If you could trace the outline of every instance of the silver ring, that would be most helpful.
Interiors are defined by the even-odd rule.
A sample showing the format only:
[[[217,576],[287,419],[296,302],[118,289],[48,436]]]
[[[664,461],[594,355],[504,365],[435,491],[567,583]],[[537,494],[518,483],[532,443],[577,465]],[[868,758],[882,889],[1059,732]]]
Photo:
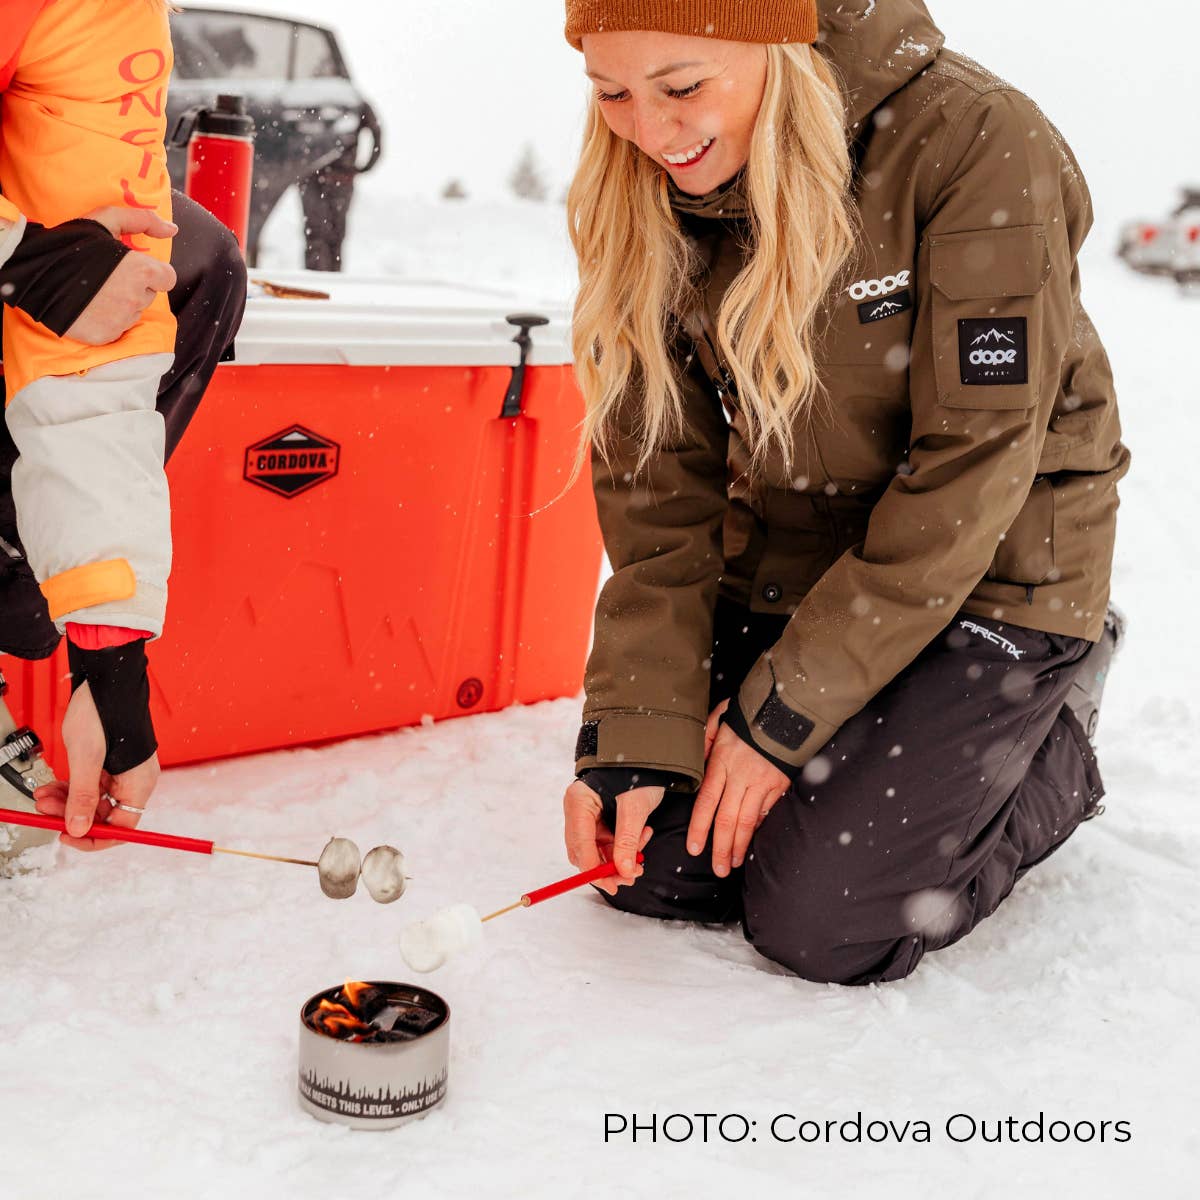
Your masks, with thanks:
[[[144,815],[145,808],[127,805],[118,801],[106,792],[103,797],[113,806],[113,810],[120,810],[135,814],[139,816]]]

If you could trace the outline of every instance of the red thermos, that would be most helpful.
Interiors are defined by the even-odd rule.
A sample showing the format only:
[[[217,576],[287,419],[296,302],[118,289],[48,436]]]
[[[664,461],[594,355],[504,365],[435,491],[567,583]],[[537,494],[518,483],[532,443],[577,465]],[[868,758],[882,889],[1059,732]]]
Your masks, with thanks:
[[[172,139],[175,143],[187,145],[185,193],[206,208],[234,233],[244,254],[246,249],[253,173],[255,121],[247,114],[243,96],[223,94],[218,96],[214,107],[196,107],[181,115]]]

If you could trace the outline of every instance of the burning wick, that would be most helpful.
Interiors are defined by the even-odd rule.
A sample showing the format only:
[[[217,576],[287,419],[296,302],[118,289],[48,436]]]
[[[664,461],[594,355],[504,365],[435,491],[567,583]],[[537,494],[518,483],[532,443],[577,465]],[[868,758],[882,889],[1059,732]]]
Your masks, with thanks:
[[[408,925],[402,932],[400,938],[401,953],[407,965],[416,972],[427,973],[438,969],[450,958],[473,947],[482,940],[482,921],[477,911],[471,905],[463,903],[451,906],[436,913],[429,919]]]
[[[347,899],[355,894],[360,871],[361,859],[357,845],[352,840],[332,837],[323,850],[317,864],[321,889],[326,896],[335,899]]]

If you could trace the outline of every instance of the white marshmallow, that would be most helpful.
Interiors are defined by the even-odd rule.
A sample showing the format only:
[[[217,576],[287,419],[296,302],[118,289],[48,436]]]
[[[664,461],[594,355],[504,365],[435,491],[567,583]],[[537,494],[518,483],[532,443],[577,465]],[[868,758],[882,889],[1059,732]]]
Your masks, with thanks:
[[[427,920],[410,924],[401,932],[400,949],[406,963],[415,972],[426,973],[438,969],[451,957],[476,945],[482,939],[482,921],[477,911],[469,904],[457,904],[439,911]]]
[[[360,853],[356,844],[352,840],[341,838],[331,838],[321,853],[318,863],[318,871],[321,889],[327,897],[338,899],[350,898],[356,891],[361,862]]]
[[[380,845],[370,850],[362,860],[361,877],[371,896],[378,903],[385,904],[393,902],[401,897],[405,891],[406,881],[404,870],[404,857],[401,851],[389,845]]]

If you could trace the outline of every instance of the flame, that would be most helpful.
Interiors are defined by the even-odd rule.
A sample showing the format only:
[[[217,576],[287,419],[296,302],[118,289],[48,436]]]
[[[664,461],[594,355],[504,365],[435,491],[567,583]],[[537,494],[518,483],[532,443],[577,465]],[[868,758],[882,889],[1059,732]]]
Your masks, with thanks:
[[[365,1023],[345,1006],[322,998],[312,1019],[317,1028],[333,1037],[357,1040],[374,1032],[374,1027]]]
[[[353,1008],[359,1008],[364,993],[371,989],[371,985],[364,982],[354,981],[346,981],[343,986],[342,991]]]

